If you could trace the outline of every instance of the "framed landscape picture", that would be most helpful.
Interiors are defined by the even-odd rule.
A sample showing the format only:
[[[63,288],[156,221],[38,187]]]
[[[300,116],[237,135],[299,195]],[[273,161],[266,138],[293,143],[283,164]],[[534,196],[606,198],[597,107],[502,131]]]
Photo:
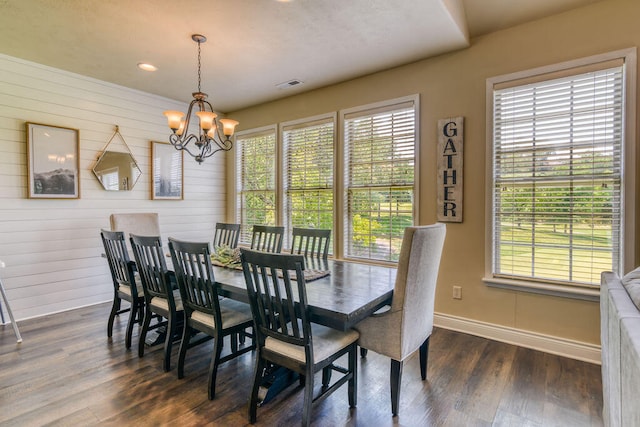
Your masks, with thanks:
[[[152,199],[183,200],[183,151],[176,150],[171,144],[151,141],[151,145],[152,193]]]
[[[76,199],[80,197],[79,161],[79,131],[75,129],[31,123],[26,123],[27,135],[28,198],[64,199]]]

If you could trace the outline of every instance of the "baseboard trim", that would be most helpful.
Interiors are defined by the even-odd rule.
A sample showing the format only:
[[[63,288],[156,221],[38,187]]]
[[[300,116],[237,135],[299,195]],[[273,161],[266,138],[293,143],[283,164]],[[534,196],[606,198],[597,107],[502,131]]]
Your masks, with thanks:
[[[549,353],[596,364],[601,364],[601,351],[600,346],[537,333],[469,319],[435,312],[434,319],[434,325],[441,328],[470,334],[493,340]]]

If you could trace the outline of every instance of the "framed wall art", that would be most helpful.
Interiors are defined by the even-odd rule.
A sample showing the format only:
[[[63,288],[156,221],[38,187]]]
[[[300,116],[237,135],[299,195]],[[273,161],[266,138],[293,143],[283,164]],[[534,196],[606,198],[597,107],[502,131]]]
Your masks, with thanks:
[[[80,195],[79,156],[79,131],[75,129],[26,122],[27,135],[28,198],[62,199],[78,199]]]
[[[152,195],[152,200],[183,200],[183,151],[176,150],[171,144],[151,141],[151,145]]]

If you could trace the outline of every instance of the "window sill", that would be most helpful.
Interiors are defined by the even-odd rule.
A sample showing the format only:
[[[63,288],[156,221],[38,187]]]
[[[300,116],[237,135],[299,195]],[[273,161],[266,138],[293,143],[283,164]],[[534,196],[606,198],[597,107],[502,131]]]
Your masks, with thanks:
[[[528,281],[490,277],[482,279],[485,284],[490,287],[547,295],[591,301],[599,301],[600,292],[599,288],[589,288],[583,287],[562,285],[551,283]]]

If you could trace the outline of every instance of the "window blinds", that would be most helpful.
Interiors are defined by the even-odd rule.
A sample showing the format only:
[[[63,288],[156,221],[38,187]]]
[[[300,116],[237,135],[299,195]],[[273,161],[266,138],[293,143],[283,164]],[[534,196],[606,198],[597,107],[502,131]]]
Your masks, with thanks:
[[[493,268],[495,276],[533,279],[585,285],[598,285],[601,270],[619,271],[621,253],[623,122],[623,66],[608,68],[494,90],[493,158]]]
[[[289,231],[286,235],[289,240],[292,227],[327,229],[333,230],[334,201],[333,196],[334,158],[334,119],[323,120],[283,127],[284,161],[286,193],[285,207],[287,227]]]
[[[238,152],[236,166],[238,173],[237,192],[238,220],[242,225],[240,237],[240,242],[247,244],[251,243],[252,225],[276,225],[276,136],[274,131],[243,136],[236,139],[236,144]]]
[[[345,178],[347,213],[345,256],[390,261],[397,261],[405,226],[413,225],[413,195],[416,133],[415,124],[415,106],[413,101],[377,109],[346,115],[344,123],[344,135],[347,152]]]

